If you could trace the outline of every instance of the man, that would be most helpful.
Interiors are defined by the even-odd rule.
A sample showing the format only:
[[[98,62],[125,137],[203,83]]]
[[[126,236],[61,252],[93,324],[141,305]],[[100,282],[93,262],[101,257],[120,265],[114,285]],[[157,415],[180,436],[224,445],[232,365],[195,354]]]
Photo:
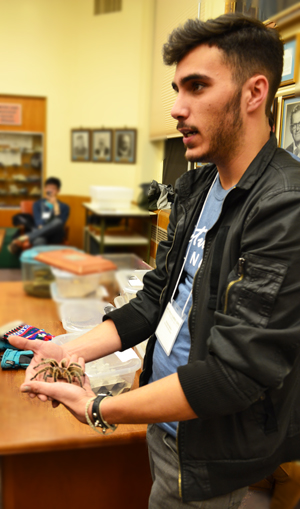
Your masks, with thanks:
[[[33,204],[34,226],[30,232],[17,238],[10,244],[9,249],[13,254],[19,254],[25,247],[52,244],[59,244],[63,241],[65,233],[64,227],[69,215],[69,206],[57,199],[61,186],[61,181],[55,177],[50,177],[45,181],[44,190],[45,199],[44,197]]]
[[[209,161],[213,163],[184,174],[176,184],[176,197],[170,216],[167,241],[160,242],[156,260],[157,268],[144,276],[144,288],[129,304],[107,315],[103,324],[60,349],[57,345],[33,344],[36,356],[21,390],[45,400],[49,397],[64,404],[80,420],[95,419],[94,424],[112,428],[115,423],[151,423],[147,433],[153,482],[149,505],[151,509],[163,507],[237,508],[251,483],[261,480],[276,469],[280,463],[300,457],[298,402],[300,398],[299,375],[299,306],[300,300],[299,261],[300,179],[299,164],[283,150],[277,149],[276,138],[270,131],[268,119],[272,102],[281,79],[283,48],[277,32],[252,19],[236,15],[225,15],[210,21],[190,20],[171,34],[164,48],[164,61],[176,65],[173,87],[178,96],[171,111],[186,148],[186,158],[191,161]],[[114,397],[100,397],[90,403],[91,392],[86,381],[85,390],[73,385],[30,381],[36,372],[32,367],[44,357],[79,359],[81,364],[114,351],[130,347],[152,335],[147,345],[140,389]],[[13,339],[12,343],[22,349],[31,347],[28,341]]]
[[[77,158],[86,158],[88,154],[88,149],[85,143],[85,139],[83,135],[81,134],[80,134],[76,136],[74,148],[74,157]]]
[[[286,150],[299,157],[300,155],[300,104],[297,104],[293,109],[291,114],[290,123],[290,131],[292,135],[293,139],[293,143],[290,144],[286,149]]]
[[[128,134],[120,134],[118,138],[117,147],[117,156],[121,158],[129,158],[131,157],[132,149],[131,145],[132,143],[131,136]]]
[[[98,140],[98,145],[96,149],[95,148],[95,153],[96,159],[103,158],[108,159],[110,155],[110,150],[108,146],[106,146],[105,138],[101,137]]]

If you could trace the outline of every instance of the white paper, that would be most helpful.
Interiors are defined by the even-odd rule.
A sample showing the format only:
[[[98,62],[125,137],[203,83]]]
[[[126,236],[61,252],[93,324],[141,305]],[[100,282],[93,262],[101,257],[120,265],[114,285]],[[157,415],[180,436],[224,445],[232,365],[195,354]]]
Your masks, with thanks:
[[[131,348],[121,352],[115,352],[115,355],[123,362],[127,362],[127,361],[138,357],[132,349]]]

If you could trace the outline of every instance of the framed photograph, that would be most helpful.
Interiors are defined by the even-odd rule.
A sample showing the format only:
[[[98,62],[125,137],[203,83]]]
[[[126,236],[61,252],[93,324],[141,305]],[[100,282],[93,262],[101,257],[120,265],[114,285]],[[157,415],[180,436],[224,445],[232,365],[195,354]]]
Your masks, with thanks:
[[[281,129],[280,146],[290,152],[296,156],[300,157],[300,98],[293,95],[283,97],[283,101],[281,121]]]
[[[284,43],[284,58],[283,71],[280,86],[286,86],[284,85],[294,84],[297,80],[299,65],[299,42],[300,36],[298,35],[290,40]]]
[[[120,130],[116,129],[114,132],[114,161],[118,163],[136,163],[136,153],[137,133],[136,129],[126,129]]]
[[[98,130],[93,130],[92,135],[92,162],[112,162],[112,129],[100,129]]]
[[[74,162],[81,162],[90,161],[90,129],[73,129],[71,132],[71,160]]]
[[[269,120],[270,127],[272,132],[276,133],[277,122],[278,108],[278,97],[275,97],[271,108],[271,112]]]

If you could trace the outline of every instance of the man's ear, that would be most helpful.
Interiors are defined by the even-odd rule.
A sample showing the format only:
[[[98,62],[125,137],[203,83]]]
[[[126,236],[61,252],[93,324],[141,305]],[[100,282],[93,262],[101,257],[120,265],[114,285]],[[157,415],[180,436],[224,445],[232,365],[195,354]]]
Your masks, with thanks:
[[[244,85],[245,93],[246,105],[246,109],[248,113],[253,113],[256,109],[261,107],[266,102],[269,89],[269,83],[267,78],[263,75],[257,74],[248,79]]]

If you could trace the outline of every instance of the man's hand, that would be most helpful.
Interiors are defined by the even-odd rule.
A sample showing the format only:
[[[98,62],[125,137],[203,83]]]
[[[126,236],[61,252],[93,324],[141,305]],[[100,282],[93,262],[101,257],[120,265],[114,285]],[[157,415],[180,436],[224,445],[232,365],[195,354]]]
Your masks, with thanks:
[[[34,352],[34,356],[32,359],[30,364],[26,370],[25,379],[25,384],[31,381],[30,380],[36,373],[34,367],[42,361],[42,358],[50,358],[55,359],[58,363],[64,358],[70,359],[69,357],[62,348],[51,341],[31,340],[18,336],[9,336],[8,341],[14,346],[21,350],[30,350]],[[37,394],[41,401],[47,401],[47,397],[41,393],[42,394],[38,394],[34,392],[30,394],[30,397],[35,397]]]
[[[53,406],[57,406],[56,402],[63,404],[79,421],[86,424],[85,409],[87,401],[96,395],[92,391],[88,377],[84,375],[83,389],[79,385],[75,378],[73,383],[68,383],[64,380],[55,382],[33,381],[28,381],[21,385],[21,392],[27,392],[31,395],[32,394],[43,396],[45,400],[50,399],[54,402]],[[70,360],[72,362],[76,362],[80,364],[84,371],[85,367],[84,359],[81,357],[72,356]]]

